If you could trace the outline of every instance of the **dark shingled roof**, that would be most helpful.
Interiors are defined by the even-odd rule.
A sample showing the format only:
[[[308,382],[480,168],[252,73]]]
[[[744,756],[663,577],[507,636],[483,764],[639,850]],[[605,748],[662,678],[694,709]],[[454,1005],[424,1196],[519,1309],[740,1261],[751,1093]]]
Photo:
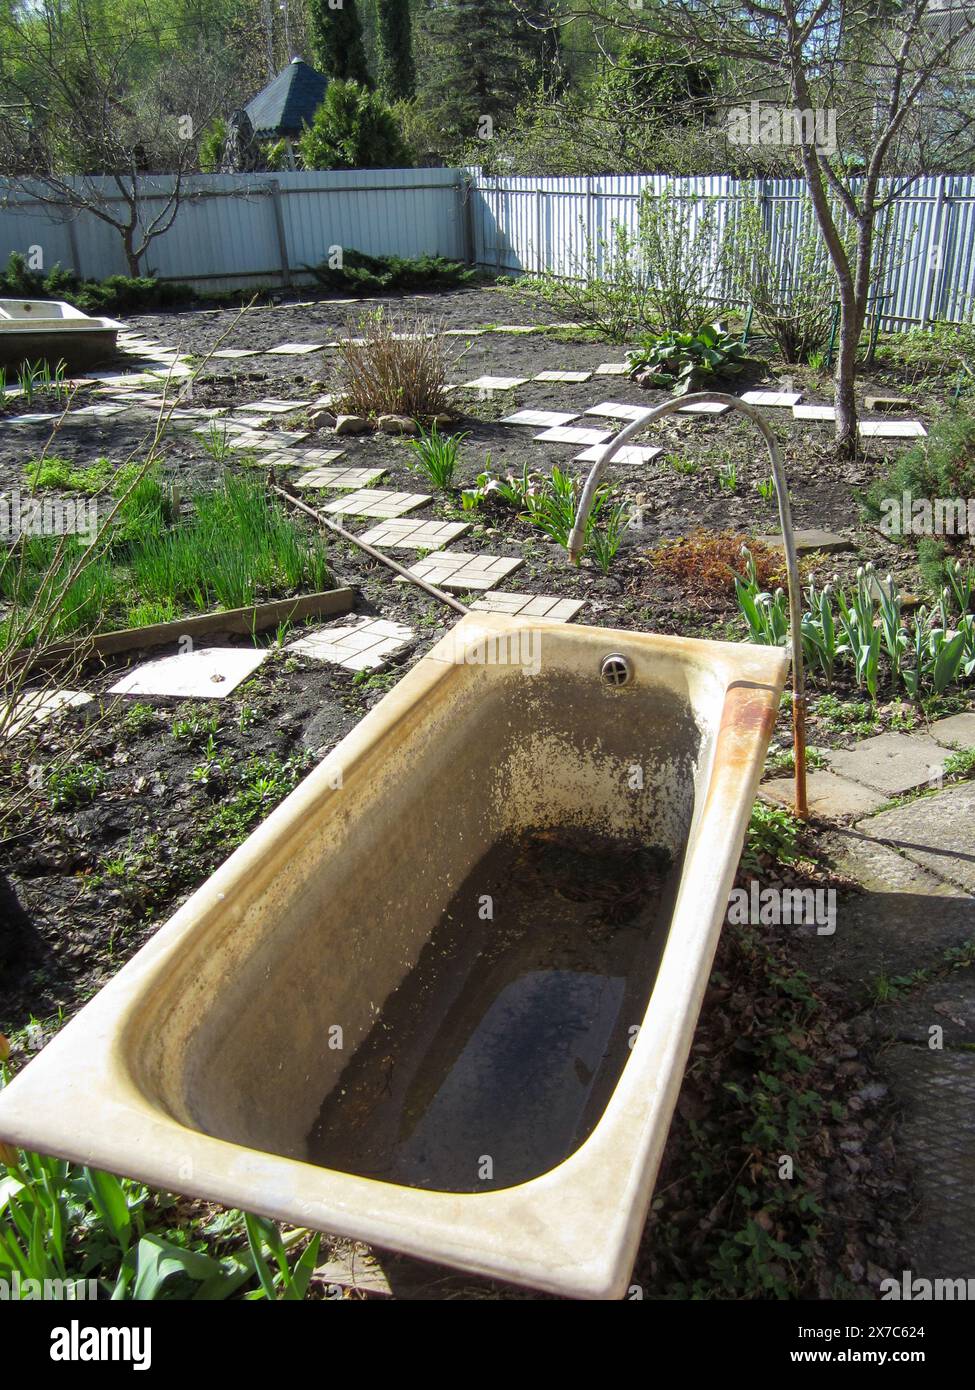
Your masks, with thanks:
[[[297,138],[305,125],[311,124],[314,113],[324,96],[329,79],[296,57],[260,92],[244,107],[258,139]]]

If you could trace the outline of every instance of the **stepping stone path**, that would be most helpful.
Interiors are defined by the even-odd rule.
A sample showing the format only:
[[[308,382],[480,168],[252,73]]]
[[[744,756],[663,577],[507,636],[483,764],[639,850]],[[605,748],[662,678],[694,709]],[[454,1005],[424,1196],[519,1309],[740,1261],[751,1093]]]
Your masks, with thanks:
[[[393,519],[371,529],[359,537],[361,541],[376,547],[437,550],[453,541],[470,529],[470,523],[422,521]]]
[[[328,488],[362,490],[385,476],[386,470],[382,468],[355,468],[321,467],[304,474],[295,481],[295,487],[321,489]]]
[[[161,658],[142,664],[110,687],[109,694],[185,698],[220,699],[227,696],[262,664],[268,654],[266,650],[244,647],[213,647]]]
[[[890,797],[928,785],[937,779],[939,768],[944,756],[944,750],[934,739],[923,734],[908,734],[897,732],[886,732],[860,742],[851,749],[832,751],[826,755],[831,769],[840,775],[885,793]]]
[[[520,558],[508,558],[492,555],[478,555],[466,552],[442,551],[418,561],[408,569],[410,573],[438,587],[462,591],[484,591],[490,589],[525,562]]]
[[[556,427],[565,425],[577,418],[577,414],[528,409],[524,409],[502,419],[500,423],[505,424],[520,424],[538,427]]]
[[[927,432],[921,421],[882,420],[880,421],[859,421],[858,428],[861,437],[896,438],[906,438],[925,437]]]
[[[801,393],[754,390],[743,394],[740,399],[745,403],[757,406],[777,408],[781,407],[788,408],[794,407],[801,399]]]
[[[793,417],[797,420],[824,421],[835,421],[835,409],[832,405],[809,404],[798,404],[793,406]]]
[[[568,622],[584,607],[584,601],[518,593],[494,592],[476,600],[470,607],[475,611],[484,611],[515,616],[543,618],[547,621]]]
[[[532,437],[537,441],[554,442],[570,444],[593,445],[601,443],[612,437],[612,431],[558,426],[549,429]]]
[[[682,406],[677,413],[704,414],[717,416],[725,414],[732,408],[728,405],[714,402],[705,402]]]
[[[510,390],[527,383],[528,378],[515,378],[485,375],[462,384],[461,389],[496,390]]]
[[[284,343],[268,350],[269,355],[302,355],[321,350],[325,344],[319,343],[306,344],[296,343]]]
[[[10,738],[19,734],[31,726],[46,723],[57,713],[66,708],[80,707],[91,702],[93,696],[87,693],[69,690],[58,690],[50,691],[34,689],[24,689],[13,703],[14,708],[11,714],[11,704],[0,705],[0,724],[3,728],[3,737]]]
[[[544,371],[536,375],[532,380],[540,382],[584,383],[591,378],[592,373],[587,371],[551,370],[553,371]]]
[[[607,363],[598,365],[595,370],[595,375],[627,375],[630,370],[629,363]]]
[[[415,638],[412,629],[396,622],[363,616],[346,625],[321,629],[287,644],[286,651],[333,664],[355,672],[381,667],[389,656],[400,650]]]
[[[398,517],[433,500],[428,495],[373,489],[363,489],[334,500],[322,506],[323,511],[347,515],[383,518]]]
[[[650,406],[638,406],[614,402],[603,402],[585,410],[584,414],[600,416],[616,419],[634,420],[639,418],[649,410]]]
[[[642,464],[648,462],[663,452],[662,447],[650,446],[639,446],[630,444],[621,446],[613,456],[612,462],[624,464]],[[605,451],[605,445],[593,445],[574,457],[574,461],[587,462],[598,462],[602,457]]]

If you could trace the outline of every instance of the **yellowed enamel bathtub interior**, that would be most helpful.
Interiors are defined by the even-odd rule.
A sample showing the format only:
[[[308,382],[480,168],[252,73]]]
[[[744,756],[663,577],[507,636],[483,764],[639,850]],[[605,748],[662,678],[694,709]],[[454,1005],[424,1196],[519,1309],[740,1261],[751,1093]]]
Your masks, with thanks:
[[[0,1137],[183,1192],[460,1267],[578,1297],[618,1297],[626,1290],[784,680],[785,656],[773,650],[483,615],[465,617],[377,706],[117,976],[0,1095]]]

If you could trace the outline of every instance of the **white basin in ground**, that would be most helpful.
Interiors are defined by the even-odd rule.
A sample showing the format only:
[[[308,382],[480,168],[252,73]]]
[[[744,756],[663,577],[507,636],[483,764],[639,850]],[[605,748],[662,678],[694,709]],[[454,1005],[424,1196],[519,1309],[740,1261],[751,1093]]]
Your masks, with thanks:
[[[111,356],[116,349],[117,333],[124,325],[110,318],[89,316],[64,301],[0,299],[0,367],[45,360],[55,367],[60,360],[72,368],[88,366]]]
[[[784,682],[786,655],[777,650],[471,613],[427,654],[0,1096],[0,1139],[232,1206],[573,1297],[614,1298],[626,1292]]]

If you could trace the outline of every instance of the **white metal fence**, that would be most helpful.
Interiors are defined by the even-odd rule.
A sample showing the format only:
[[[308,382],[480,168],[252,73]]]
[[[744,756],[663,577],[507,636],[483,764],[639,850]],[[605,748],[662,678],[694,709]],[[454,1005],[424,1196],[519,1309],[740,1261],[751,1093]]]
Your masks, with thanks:
[[[800,228],[810,209],[802,180],[772,179],[739,180],[724,176],[671,179],[663,175],[561,178],[491,177],[476,175],[473,205],[477,262],[500,272],[547,271],[564,276],[577,275],[586,258],[586,244],[610,238],[614,221],[636,233],[639,200],[646,191],[653,197],[668,189],[687,206],[689,223],[704,205],[711,205],[719,238],[732,231],[738,209],[744,201],[756,203],[779,235],[778,260],[783,290],[787,290]],[[963,322],[971,319],[975,300],[975,176],[934,176],[917,180],[882,213],[877,231],[888,251],[872,293],[877,297],[882,327],[895,329],[934,321]],[[728,287],[717,286],[717,298],[731,298]]]
[[[152,243],[145,264],[163,279],[184,280],[199,288],[222,289],[251,284],[301,282],[306,265],[319,263],[336,244],[376,254],[442,254],[500,272],[547,271],[564,276],[576,275],[586,258],[586,245],[610,237],[614,221],[636,230],[639,197],[668,189],[684,203],[691,223],[706,204],[713,209],[717,239],[730,235],[743,202],[755,201],[779,234],[778,257],[783,288],[787,293],[797,236],[809,209],[801,180],[738,180],[723,176],[671,180],[662,175],[579,178],[489,177],[476,170],[409,169],[353,172],[194,176],[186,182],[189,195],[170,230]],[[918,180],[884,212],[878,229],[889,251],[873,292],[878,296],[885,328],[970,319],[975,301],[975,176],[935,176]],[[0,257],[40,246],[45,269],[57,262],[97,279],[127,270],[118,235],[89,212],[66,218],[0,179]],[[169,180],[146,180],[141,194],[149,216],[163,204]],[[103,180],[105,195],[111,196],[111,180]]]
[[[187,195],[170,229],[151,242],[144,264],[161,278],[188,282],[196,288],[218,290],[260,284],[286,284],[308,278],[302,267],[320,263],[337,244],[377,255],[439,254],[462,260],[472,260],[463,173],[444,169],[404,169],[400,170],[192,176],[184,181]],[[5,262],[11,251],[40,247],[45,270],[58,263],[88,278],[128,272],[120,236],[90,211],[66,217],[0,179],[0,258]],[[173,180],[161,177],[145,179],[139,187],[147,223],[164,208]],[[116,200],[113,214],[128,216],[112,179],[88,180],[107,201]]]

